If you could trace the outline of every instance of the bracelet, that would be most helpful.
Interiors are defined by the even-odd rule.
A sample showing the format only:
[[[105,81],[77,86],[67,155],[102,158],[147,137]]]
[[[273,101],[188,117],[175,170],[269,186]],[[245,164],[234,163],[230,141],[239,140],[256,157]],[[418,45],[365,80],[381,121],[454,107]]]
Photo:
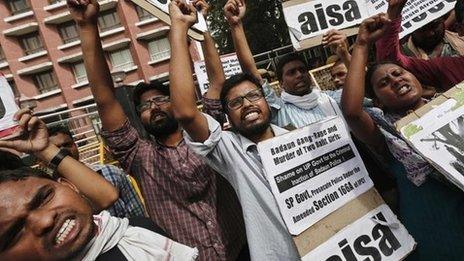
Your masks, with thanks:
[[[54,171],[56,171],[59,165],[65,157],[69,155],[69,154],[68,150],[63,149],[59,149],[61,150],[54,156],[50,162],[49,161],[48,167]]]

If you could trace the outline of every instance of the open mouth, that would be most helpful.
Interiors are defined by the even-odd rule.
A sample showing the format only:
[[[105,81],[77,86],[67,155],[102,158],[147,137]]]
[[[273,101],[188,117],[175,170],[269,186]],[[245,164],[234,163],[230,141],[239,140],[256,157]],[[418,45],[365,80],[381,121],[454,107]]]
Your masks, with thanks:
[[[295,85],[300,88],[304,88],[310,85],[305,81],[304,80],[300,81]]]
[[[403,85],[398,89],[397,93],[401,96],[402,96],[410,92],[412,88],[412,87],[406,84],[404,85]]]
[[[151,117],[151,121],[154,122],[158,122],[164,120],[166,117],[167,116],[163,113],[156,113]]]
[[[260,111],[256,109],[252,109],[247,111],[243,114],[242,119],[246,121],[254,121],[258,119]]]
[[[61,225],[59,229],[54,238],[54,242],[55,246],[60,246],[65,244],[70,241],[76,236],[77,232],[77,222],[75,218],[67,218]]]

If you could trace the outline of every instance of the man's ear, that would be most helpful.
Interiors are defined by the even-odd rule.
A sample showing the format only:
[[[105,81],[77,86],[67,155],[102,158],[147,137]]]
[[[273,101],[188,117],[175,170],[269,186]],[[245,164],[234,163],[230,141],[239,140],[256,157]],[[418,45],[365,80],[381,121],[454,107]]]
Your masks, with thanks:
[[[59,177],[61,178],[58,178],[57,182],[63,185],[67,186],[76,192],[80,194],[80,192],[76,186],[71,182],[65,178]]]

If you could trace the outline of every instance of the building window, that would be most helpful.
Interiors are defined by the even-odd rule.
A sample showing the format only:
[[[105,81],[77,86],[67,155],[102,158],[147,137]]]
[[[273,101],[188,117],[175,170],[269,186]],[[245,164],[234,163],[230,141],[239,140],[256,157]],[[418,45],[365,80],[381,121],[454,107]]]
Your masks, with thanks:
[[[30,7],[28,2],[26,1],[28,0],[8,0],[8,2],[12,15],[14,15],[26,12],[30,10]]]
[[[75,77],[75,81],[76,83],[80,83],[87,82],[88,81],[86,72],[85,67],[83,62],[81,62],[73,65],[73,72]]]
[[[39,32],[35,32],[30,34],[22,36],[21,41],[22,47],[26,55],[28,55],[42,51],[43,49],[42,41],[40,39]]]
[[[61,37],[63,41],[64,44],[72,42],[79,40],[79,35],[77,27],[74,21],[70,21],[59,25],[58,29]]]
[[[6,58],[4,54],[3,48],[0,46],[0,63],[4,62],[5,60],[6,62]]]
[[[136,10],[139,20],[142,21],[153,18],[155,17],[150,13],[144,9],[137,5],[135,5]]]
[[[167,38],[163,38],[155,40],[154,40],[148,43],[148,48],[150,55],[151,61],[157,61],[171,57],[170,56],[170,46],[169,42]]]
[[[58,86],[57,81],[55,75],[52,71],[47,71],[42,73],[34,75],[34,80],[37,88],[41,94],[49,92],[58,89]]]
[[[14,94],[14,96],[15,98],[20,97],[20,94],[19,90],[18,90],[14,80],[9,80],[8,83],[10,86]]]
[[[116,28],[120,26],[120,22],[119,17],[116,11],[114,10],[109,10],[111,11],[104,12],[99,16],[98,21],[98,25],[101,32],[107,31]]]
[[[133,67],[134,63],[129,49],[123,49],[121,50],[115,51],[110,53],[110,58],[113,69],[113,71],[118,71],[122,70],[124,71],[129,69]]]

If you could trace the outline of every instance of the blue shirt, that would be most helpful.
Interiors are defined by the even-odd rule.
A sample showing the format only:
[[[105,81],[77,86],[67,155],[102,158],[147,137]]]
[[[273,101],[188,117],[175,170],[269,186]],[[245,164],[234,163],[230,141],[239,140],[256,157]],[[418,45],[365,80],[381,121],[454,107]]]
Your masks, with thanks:
[[[325,119],[330,116],[338,116],[344,118],[339,108],[340,100],[341,102],[342,89],[334,91],[321,91],[321,103],[313,108],[311,109],[303,109],[291,103],[285,102],[279,97],[268,83],[264,81],[263,88],[266,100],[271,108],[272,118],[272,123],[282,127],[292,126],[296,128],[300,128]],[[368,107],[372,107],[372,100],[365,98],[362,106]]]
[[[209,115],[204,114],[207,119],[210,135],[208,139],[202,143],[195,142],[184,132],[185,140],[194,152],[204,158],[209,165],[228,180],[237,193],[242,206],[251,259],[261,261],[299,260],[300,258],[292,238],[282,218],[268,182],[265,177],[263,166],[255,143],[237,133],[222,130],[220,124]],[[271,124],[271,126],[276,136],[283,134],[288,131]]]
[[[117,167],[112,165],[92,165],[90,166],[92,169],[100,174],[108,181],[119,190],[119,198],[110,208],[106,209],[113,216],[122,218],[127,217],[127,218],[139,216],[145,216],[144,208],[135,190],[131,184],[127,175],[124,171]]]

